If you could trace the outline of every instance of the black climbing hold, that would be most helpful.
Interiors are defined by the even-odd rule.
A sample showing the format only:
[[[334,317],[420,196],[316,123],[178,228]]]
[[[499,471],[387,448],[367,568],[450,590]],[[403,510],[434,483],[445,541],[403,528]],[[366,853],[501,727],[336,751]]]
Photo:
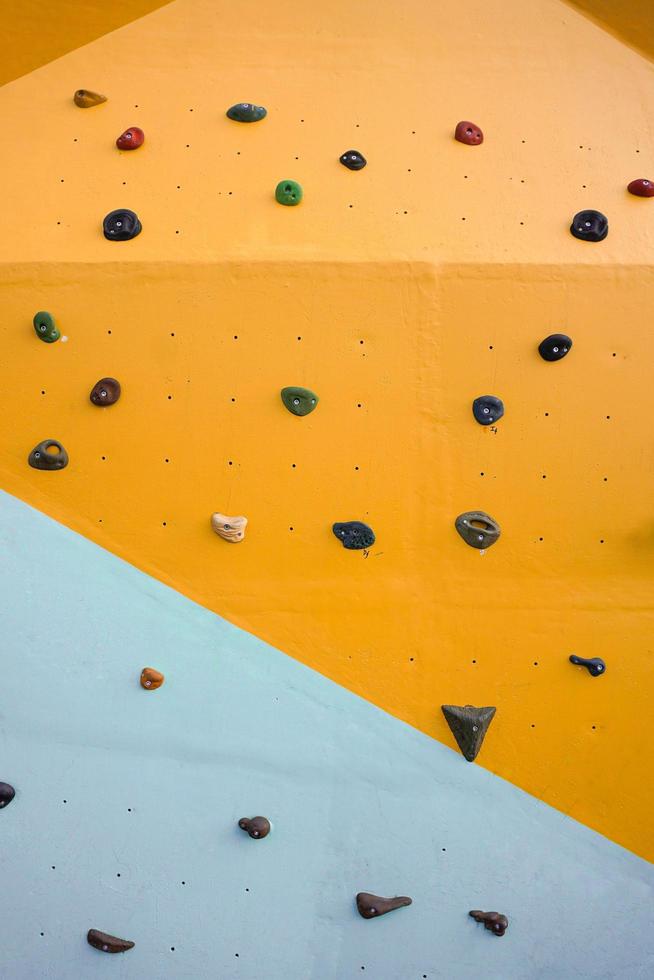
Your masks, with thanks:
[[[300,387],[289,386],[281,389],[281,398],[286,408],[293,414],[297,416],[305,416],[311,413],[315,408],[318,402],[318,397],[315,393],[308,389]]]
[[[4,782],[0,782],[0,808],[4,808],[10,803],[11,803],[15,796],[15,789],[9,784]]]
[[[247,103],[240,103],[234,105],[227,110],[226,115],[232,120],[247,123],[255,122],[261,120],[267,115],[267,111],[265,107]]]
[[[380,916],[399,908],[412,905],[412,899],[407,896],[399,896],[390,898],[386,898],[369,893],[358,893],[356,896],[357,909],[362,917],[369,919]]]
[[[577,213],[574,217],[570,227],[570,231],[574,237],[584,241],[597,242],[601,241],[606,238],[608,231],[608,219],[600,212],[593,210],[585,210]]]
[[[508,918],[504,915],[495,911],[488,912],[484,912],[480,910],[471,910],[468,914],[478,922],[483,922],[486,929],[491,931],[498,936],[503,936],[508,926]]]
[[[112,405],[116,403],[120,397],[121,391],[120,383],[116,379],[109,377],[101,379],[95,384],[90,393],[90,401],[97,406],[104,407]]]
[[[480,750],[485,736],[496,711],[496,707],[483,707],[477,708],[471,705],[460,706],[450,705],[441,705],[442,711],[462,753],[468,762],[473,762]]]
[[[334,523],[332,529],[335,536],[342,541],[343,545],[346,549],[353,550],[366,549],[373,545],[375,541],[375,535],[371,528],[364,523],[357,521]]]
[[[584,667],[586,667],[591,676],[596,677],[606,672],[606,663],[600,658],[595,658],[587,659],[574,655],[570,655],[569,659],[572,664]]]
[[[566,335],[560,334],[552,334],[543,339],[538,348],[540,356],[545,360],[551,362],[557,361],[565,357],[571,348],[572,344],[571,338]]]
[[[473,414],[477,422],[483,425],[490,425],[500,420],[504,414],[504,406],[502,400],[492,395],[480,396],[474,400],[472,408]]]
[[[90,929],[87,934],[87,942],[95,948],[101,951],[109,953],[118,953],[126,951],[134,947],[134,942],[110,935],[95,929]]]
[[[142,229],[142,226],[138,217],[134,212],[126,209],[119,209],[113,211],[106,215],[103,222],[103,231],[105,238],[111,241],[124,241],[132,239],[139,235]]]
[[[358,171],[362,169],[366,166],[367,162],[366,158],[358,151],[353,149],[347,151],[340,156],[340,162],[347,168],[354,171]]]
[[[247,832],[250,837],[254,839],[263,839],[271,832],[271,824],[267,818],[261,816],[257,816],[252,818],[241,818],[238,822],[239,827],[243,830]]]
[[[500,528],[496,521],[485,512],[476,511],[472,512],[466,512],[458,516],[455,521],[456,529],[465,542],[475,549],[484,550],[491,547],[498,539],[501,533]]]
[[[28,462],[31,467],[41,470],[59,470],[65,468],[68,464],[69,460],[68,455],[62,444],[56,440],[52,439],[48,439],[41,442],[29,453]],[[56,449],[56,452],[48,452],[52,448]]]

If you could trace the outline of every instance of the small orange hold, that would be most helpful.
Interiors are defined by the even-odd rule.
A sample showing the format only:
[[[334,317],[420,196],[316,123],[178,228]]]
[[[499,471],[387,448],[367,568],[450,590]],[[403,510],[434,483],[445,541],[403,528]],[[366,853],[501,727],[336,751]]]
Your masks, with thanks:
[[[123,132],[116,140],[116,146],[122,150],[132,150],[138,148],[144,144],[144,132],[138,127],[130,127]]]
[[[150,667],[146,667],[141,671],[140,682],[142,687],[147,690],[155,690],[162,686],[164,682],[164,675],[155,669]]]

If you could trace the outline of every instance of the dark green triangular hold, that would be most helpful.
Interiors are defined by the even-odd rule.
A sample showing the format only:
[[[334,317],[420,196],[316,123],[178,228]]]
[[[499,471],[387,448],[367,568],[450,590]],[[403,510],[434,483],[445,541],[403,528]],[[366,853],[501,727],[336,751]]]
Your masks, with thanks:
[[[442,705],[441,707],[446,720],[464,757],[470,762],[474,761],[481,748],[484,739],[496,711],[495,707],[490,706],[477,708],[471,705],[460,706],[450,705]]]

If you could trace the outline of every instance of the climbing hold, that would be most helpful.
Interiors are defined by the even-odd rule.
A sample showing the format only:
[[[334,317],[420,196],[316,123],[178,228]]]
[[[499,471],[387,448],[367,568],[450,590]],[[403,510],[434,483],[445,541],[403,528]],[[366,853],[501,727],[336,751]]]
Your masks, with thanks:
[[[503,936],[508,926],[508,920],[506,916],[502,914],[493,911],[489,912],[485,912],[478,910],[471,910],[468,914],[478,922],[483,922],[486,929],[491,931],[498,936]]]
[[[492,395],[480,396],[474,400],[472,408],[474,418],[482,425],[489,425],[500,420],[504,414],[504,406],[502,400]]]
[[[584,210],[575,215],[570,226],[570,231],[574,237],[583,241],[598,242],[606,238],[608,231],[608,219],[600,212],[593,210]]]
[[[103,231],[105,238],[111,241],[125,241],[136,237],[142,231],[142,226],[138,217],[134,212],[126,209],[116,209],[105,216],[103,223]]]
[[[399,896],[391,898],[385,898],[369,893],[357,893],[356,898],[357,908],[361,916],[367,919],[378,917],[401,907],[411,906],[412,902],[412,898],[405,896]]]
[[[477,708],[471,705],[460,706],[450,705],[442,705],[441,709],[463,755],[469,762],[473,762],[480,750],[486,734],[496,711],[496,707],[485,707]]]
[[[213,530],[222,538],[227,541],[234,543],[238,543],[243,539],[248,519],[242,516],[229,517],[219,513],[214,513],[211,518],[211,525]]]
[[[74,101],[77,106],[83,108],[87,108],[95,106],[107,101],[107,97],[98,93],[89,90],[79,89],[74,94]]]
[[[68,464],[69,460],[68,455],[62,444],[56,440],[52,439],[48,439],[39,443],[31,452],[28,457],[28,462],[31,467],[41,470],[59,470],[65,468]],[[52,448],[56,449],[56,452],[49,452]]]
[[[90,400],[95,405],[103,407],[112,405],[116,403],[120,397],[121,393],[121,387],[119,382],[113,378],[107,377],[101,379],[95,384],[90,393]]]
[[[111,953],[118,953],[126,951],[134,947],[134,942],[116,937],[105,933],[95,929],[90,929],[87,934],[87,940],[90,945],[101,951]]]
[[[38,311],[33,318],[33,323],[36,334],[43,341],[47,343],[55,343],[60,337],[60,333],[51,314],[45,311]]]
[[[483,133],[481,129],[473,123],[466,121],[460,121],[456,127],[454,136],[456,140],[467,145],[478,145],[482,143],[484,139]]]
[[[296,181],[290,180],[280,181],[276,188],[275,196],[278,203],[288,206],[296,206],[302,201],[303,193],[301,186]]]
[[[340,156],[340,162],[347,168],[354,171],[358,171],[364,168],[367,164],[366,158],[358,151],[353,149],[347,151]]]
[[[546,337],[540,344],[538,349],[541,357],[545,360],[551,362],[557,361],[566,356],[572,345],[572,339],[566,335],[560,334],[553,334]]]
[[[364,523],[357,521],[334,523],[332,529],[335,536],[342,541],[344,547],[349,550],[355,550],[366,549],[373,545],[375,541],[375,535],[371,528]]]
[[[0,809],[5,807],[15,798],[15,790],[9,783],[0,782]]]
[[[642,178],[631,181],[626,188],[633,195],[643,197],[650,197],[654,196],[654,182],[647,179]]]
[[[315,408],[319,400],[317,395],[309,389],[291,386],[281,389],[281,398],[286,408],[293,414],[297,416],[305,416],[311,413]]]
[[[498,539],[501,533],[500,528],[496,521],[485,512],[474,511],[464,513],[458,516],[455,521],[456,529],[465,542],[476,549],[483,550],[491,547]]]
[[[256,839],[262,839],[270,834],[271,824],[267,818],[261,816],[257,816],[252,818],[242,818],[238,821],[238,825],[242,830],[246,831],[251,838]]]
[[[582,658],[573,654],[569,656],[569,661],[575,665],[586,667],[591,676],[596,677],[606,672],[606,663],[600,658],[594,658],[588,659]]]
[[[142,670],[140,677],[140,683],[143,688],[147,690],[155,690],[162,686],[164,682],[164,675],[155,669],[150,667],[147,667]]]
[[[130,127],[123,132],[116,140],[116,146],[122,150],[132,150],[138,148],[143,145],[144,139],[144,131],[138,127]]]
[[[238,103],[229,108],[226,113],[227,117],[235,121],[247,123],[255,122],[261,120],[267,115],[267,111],[265,107],[247,103]]]

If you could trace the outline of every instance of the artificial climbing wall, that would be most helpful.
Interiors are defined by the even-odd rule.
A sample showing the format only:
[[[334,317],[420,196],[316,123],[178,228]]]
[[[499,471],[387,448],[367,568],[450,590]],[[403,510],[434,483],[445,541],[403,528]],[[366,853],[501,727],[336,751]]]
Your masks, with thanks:
[[[650,174],[652,65],[559,2],[373,5],[241,5],[237,19],[228,5],[180,0],[1,89],[0,105],[17,130],[37,133],[43,153],[28,154],[19,138],[6,147],[2,334],[11,365],[0,392],[5,431],[1,469],[4,489],[384,710],[393,734],[402,721],[450,747],[456,745],[438,707],[441,703],[497,705],[497,715],[476,763],[645,858],[652,857],[651,786],[643,767],[651,737],[645,724],[651,676],[651,452],[644,403],[651,381],[652,202],[626,193],[627,182]],[[459,512],[488,511],[503,528],[499,542],[482,555],[465,545],[452,526]],[[27,453],[43,438],[61,439],[71,458],[65,471],[47,474],[27,467]],[[131,242],[108,243],[101,233],[104,214],[122,206],[138,212],[144,231]],[[354,519],[371,524],[377,541],[368,553],[344,551],[331,533],[331,522]],[[610,235],[601,243],[578,242],[568,231],[574,212],[595,207],[609,216]],[[278,390],[293,383],[314,389],[321,401],[309,418],[295,418],[283,408]],[[233,547],[212,534],[208,518],[214,510],[249,517],[245,541]],[[497,426],[482,428],[472,418],[471,401],[484,393],[502,397],[507,412]],[[106,412],[88,403],[90,387],[105,374],[121,380],[123,397]],[[267,105],[267,119],[249,127],[225,119],[225,108],[245,98]],[[565,360],[546,364],[536,350],[544,336],[561,330],[574,340]],[[42,309],[52,311],[63,336],[55,345],[39,344],[30,321]],[[287,177],[302,183],[305,200],[293,210],[275,203],[274,186]],[[472,118],[486,133],[482,146],[463,146],[451,137],[460,118]],[[130,124],[144,128],[146,143],[135,153],[118,153],[114,139]],[[78,87],[98,88],[109,101],[91,110],[78,110],[70,96]],[[570,653],[606,660],[606,677],[593,678],[568,662]],[[352,146],[362,151],[369,165],[356,174],[340,166],[339,155]],[[143,635],[143,659],[161,665]]]

